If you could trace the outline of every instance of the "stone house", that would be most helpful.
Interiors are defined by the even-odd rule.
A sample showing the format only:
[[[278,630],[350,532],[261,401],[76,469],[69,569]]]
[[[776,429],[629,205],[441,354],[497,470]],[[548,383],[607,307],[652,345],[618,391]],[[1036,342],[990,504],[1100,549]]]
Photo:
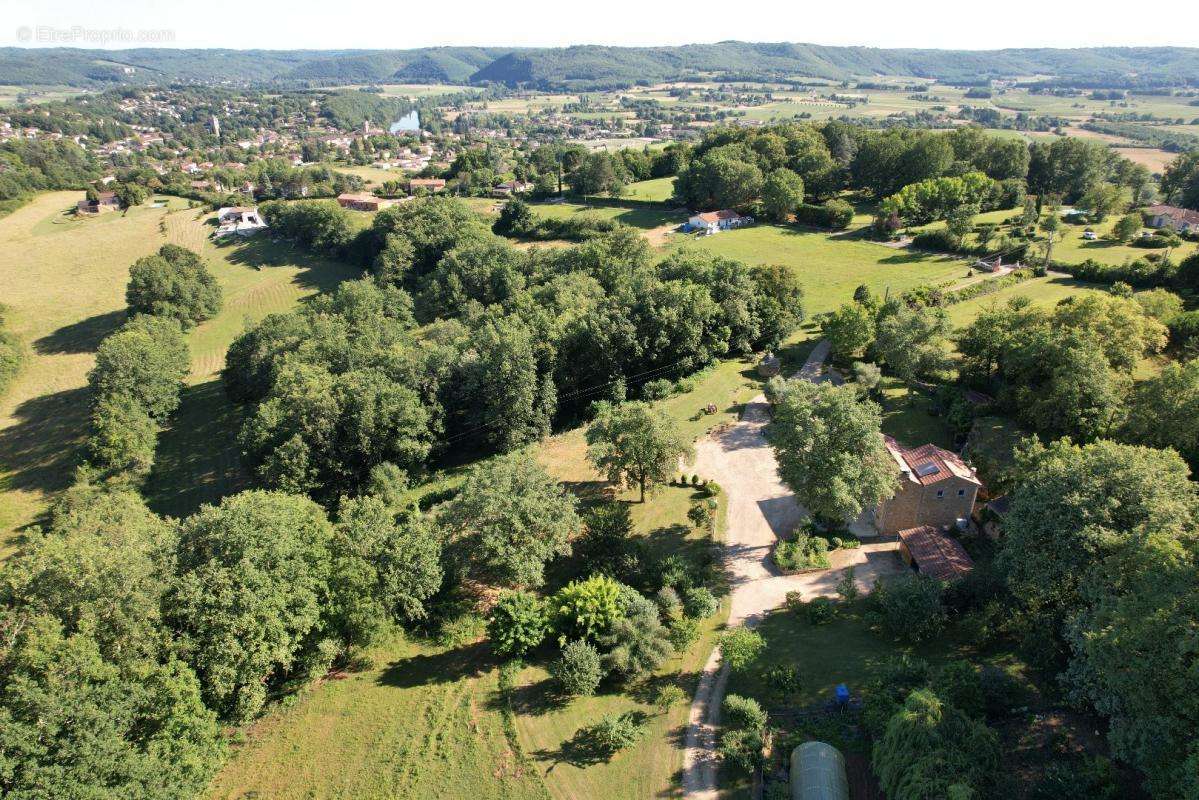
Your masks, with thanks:
[[[959,519],[971,519],[978,490],[982,485],[973,469],[966,465],[957,454],[931,444],[909,449],[888,435],[885,439],[887,449],[895,463],[899,485],[893,497],[880,503],[875,512],[875,526],[881,534],[895,534],[902,530],[926,526],[940,529],[956,524]]]

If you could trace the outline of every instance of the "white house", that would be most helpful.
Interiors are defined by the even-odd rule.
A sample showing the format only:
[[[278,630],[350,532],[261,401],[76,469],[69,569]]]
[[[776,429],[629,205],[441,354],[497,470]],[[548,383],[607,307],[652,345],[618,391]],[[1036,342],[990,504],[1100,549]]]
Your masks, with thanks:
[[[701,213],[693,216],[688,220],[687,229],[693,231],[700,231],[706,234],[711,234],[721,231],[742,226],[753,222],[753,217],[743,216],[732,210],[724,209],[719,211]]]
[[[218,228],[215,234],[217,236],[225,236],[234,234],[244,236],[252,235],[268,226],[260,215],[257,207],[236,207],[221,207],[217,213]]]
[[[1199,232],[1199,211],[1164,205],[1154,205],[1147,208],[1149,226],[1155,228],[1169,228],[1180,233],[1192,233]]]

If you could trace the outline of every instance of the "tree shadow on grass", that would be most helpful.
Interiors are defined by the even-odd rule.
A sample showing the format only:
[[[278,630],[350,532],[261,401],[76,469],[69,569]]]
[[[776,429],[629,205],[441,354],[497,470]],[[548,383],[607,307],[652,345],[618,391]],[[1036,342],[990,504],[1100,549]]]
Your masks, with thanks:
[[[488,643],[481,641],[457,648],[433,654],[412,656],[391,663],[378,679],[378,684],[400,688],[407,688],[455,682],[462,679],[477,677],[492,664]]]
[[[80,448],[88,431],[90,391],[86,386],[31,398],[21,403],[14,411],[15,424],[0,431],[0,470],[11,473],[6,486],[11,490],[39,491],[49,493],[64,489],[72,482]]]
[[[41,355],[87,353],[96,351],[101,341],[126,321],[127,313],[124,309],[96,315],[65,326],[33,342],[33,349]]]
[[[272,241],[267,235],[261,234],[254,237],[216,245],[231,264],[242,265],[258,270],[265,268],[285,266],[296,266],[302,269],[293,280],[302,288],[328,291],[344,280],[362,275],[362,270],[348,264],[313,254],[291,243]]]
[[[180,396],[180,405],[159,437],[154,467],[146,488],[148,503],[158,513],[184,516],[193,512],[205,503],[218,503],[223,497],[245,488],[249,481],[242,468],[236,438],[242,422],[240,410],[227,399],[220,380],[215,379],[203,383],[185,386]]]
[[[524,716],[541,716],[552,711],[561,709],[569,703],[570,698],[560,693],[550,677],[537,682],[517,686],[505,693],[498,690],[492,694],[487,703],[489,710],[502,711],[509,709],[516,714]]]
[[[543,749],[534,751],[532,755],[538,760],[551,762],[545,774],[549,774],[562,762],[578,768],[585,768],[610,761],[617,753],[611,750],[598,740],[592,726],[579,728],[570,739],[565,741],[557,749]],[[644,725],[650,717],[642,711],[628,712],[636,724]]]

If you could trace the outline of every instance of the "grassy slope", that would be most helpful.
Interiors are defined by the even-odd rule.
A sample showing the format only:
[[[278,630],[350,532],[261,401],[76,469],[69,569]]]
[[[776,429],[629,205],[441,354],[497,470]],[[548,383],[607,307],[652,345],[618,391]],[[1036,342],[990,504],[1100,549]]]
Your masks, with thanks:
[[[86,377],[99,341],[124,322],[124,292],[130,263],[170,241],[201,251],[225,292],[225,307],[218,317],[189,333],[194,369],[173,427],[162,435],[156,469],[146,489],[154,506],[162,511],[179,515],[237,484],[237,458],[231,447],[232,413],[216,380],[228,344],[248,320],[291,307],[297,300],[352,274],[351,270],[272,245],[265,239],[218,249],[207,240],[208,227],[175,198],[167,209],[144,207],[81,221],[63,214],[82,194],[62,192],[41,195],[0,222],[0,295],[11,308],[11,329],[23,338],[32,352],[26,367],[0,405],[0,530],[5,543],[0,553],[11,551],[15,533],[38,518],[50,496],[70,483],[88,427]]]
[[[304,297],[334,287],[339,281],[357,276],[360,271],[341,263],[318,258],[290,245],[273,243],[266,237],[217,245],[206,237],[210,228],[193,213],[172,215],[167,222],[167,238],[201,253],[224,291],[224,305],[220,314],[189,333],[193,367],[180,407],[160,441],[155,467],[145,489],[149,502],[157,512],[178,516],[187,515],[204,502],[213,502],[245,486],[234,436],[240,422],[237,409],[226,399],[219,378],[228,344],[249,325],[272,313],[289,310]]]
[[[875,293],[900,292],[922,284],[936,284],[963,278],[968,270],[965,262],[945,256],[912,252],[865,241],[785,226],[757,225],[752,227],[688,239],[695,245],[750,264],[774,263],[787,265],[796,271],[805,289],[807,311],[812,314],[828,311],[849,300],[858,284],[867,284]]]
[[[626,186],[622,197],[629,199],[659,202],[665,202],[673,196],[676,177],[664,177],[631,183]]]
[[[279,800],[380,800],[403,797],[430,797],[481,800],[544,800],[546,790],[510,748],[497,707],[497,675],[483,646],[471,646],[448,650],[397,640],[375,651],[377,667],[328,682],[304,695],[289,708],[279,709],[253,727],[242,745],[213,783],[208,796],[214,800],[257,797]]]
[[[87,427],[86,374],[92,364],[96,344],[124,321],[124,291],[130,262],[155,250],[164,240],[158,226],[166,211],[141,207],[124,216],[111,214],[80,221],[64,214],[83,194],[74,192],[55,192],[39,196],[0,221],[0,296],[11,310],[10,327],[28,345],[30,358],[0,407],[0,553],[8,553],[15,543],[14,534],[39,516],[48,496],[71,482],[79,447]]]

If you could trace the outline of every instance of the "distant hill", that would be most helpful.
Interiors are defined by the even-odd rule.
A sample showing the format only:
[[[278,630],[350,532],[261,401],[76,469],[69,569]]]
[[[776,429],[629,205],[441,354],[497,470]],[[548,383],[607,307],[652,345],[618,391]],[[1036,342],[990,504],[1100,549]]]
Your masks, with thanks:
[[[311,51],[134,49],[107,51],[100,50],[0,48],[0,84],[61,84],[81,86],[174,81],[288,85],[316,85],[393,82],[462,84],[489,82],[548,89],[616,88],[641,83],[708,76],[729,80],[820,78],[838,80],[885,75],[901,75],[959,83],[976,83],[998,78],[1046,75],[1080,87],[1116,86],[1199,85],[1199,48],[1132,48],[1012,49],[981,51],[839,47],[810,44],[725,42],[714,44],[648,48],[578,46],[562,48],[444,47],[409,50],[361,50]]]

